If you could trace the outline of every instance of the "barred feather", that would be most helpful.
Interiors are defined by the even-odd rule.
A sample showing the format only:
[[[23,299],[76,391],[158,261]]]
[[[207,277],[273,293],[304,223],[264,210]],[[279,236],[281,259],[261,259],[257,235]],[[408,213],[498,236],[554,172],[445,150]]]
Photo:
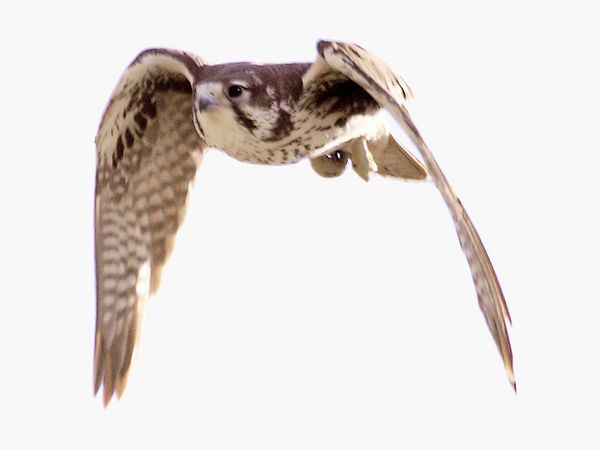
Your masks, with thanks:
[[[178,52],[160,51],[147,51],[135,60],[123,76],[106,110],[98,132],[97,143],[98,160],[95,210],[96,236],[97,313],[95,348],[94,392],[104,385],[104,403],[108,404],[114,394],[122,395],[139,335],[145,300],[158,286],[162,268],[171,251],[176,232],[183,218],[189,189],[205,146],[194,129],[192,118],[192,90],[188,71],[180,58],[189,56]]]

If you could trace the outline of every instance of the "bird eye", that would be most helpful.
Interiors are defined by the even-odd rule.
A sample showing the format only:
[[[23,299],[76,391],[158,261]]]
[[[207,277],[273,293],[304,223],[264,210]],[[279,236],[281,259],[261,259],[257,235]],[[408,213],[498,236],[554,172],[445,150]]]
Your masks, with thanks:
[[[228,87],[227,93],[230,98],[235,98],[241,96],[245,88],[243,86],[237,85],[232,85]]]

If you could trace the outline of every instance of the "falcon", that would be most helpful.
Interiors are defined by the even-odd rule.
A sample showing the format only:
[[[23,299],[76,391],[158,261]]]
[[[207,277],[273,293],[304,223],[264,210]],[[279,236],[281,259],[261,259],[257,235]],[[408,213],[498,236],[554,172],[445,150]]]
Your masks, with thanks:
[[[189,190],[204,153],[209,148],[218,148],[236,159],[250,163],[276,165],[291,164],[308,158],[317,174],[327,177],[340,176],[349,163],[365,181],[373,174],[405,180],[428,180],[434,183],[448,207],[473,277],[479,304],[503,361],[510,383],[516,388],[507,324],[510,317],[500,285],[485,249],[468,215],[414,124],[405,106],[412,95],[408,85],[380,59],[357,45],[339,42],[318,41],[315,63],[264,64],[238,63],[210,65],[201,58],[186,52],[161,48],[145,50],[136,57],[121,77],[102,118],[96,138],[97,160],[95,199],[95,247],[97,306],[94,365],[94,394],[102,387],[104,405],[123,393],[138,340],[146,299],[158,289],[162,269],[171,252],[177,231],[184,217]],[[385,109],[398,122],[420,153],[423,163],[390,135],[383,114]]]

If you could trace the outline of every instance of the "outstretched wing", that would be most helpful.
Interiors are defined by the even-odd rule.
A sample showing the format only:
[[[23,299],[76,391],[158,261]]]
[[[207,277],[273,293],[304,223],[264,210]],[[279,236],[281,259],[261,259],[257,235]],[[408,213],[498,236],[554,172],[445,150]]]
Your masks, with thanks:
[[[194,128],[192,117],[192,85],[194,74],[203,62],[197,57],[181,52],[163,49],[153,49],[141,53],[124,73],[111,97],[101,122],[96,139],[97,161],[95,205],[95,232],[97,311],[95,342],[94,392],[104,385],[104,405],[108,404],[114,394],[121,395],[124,390],[141,323],[145,299],[158,288],[162,268],[171,251],[176,233],[183,219],[189,190],[205,147]]]
[[[497,278],[489,258],[477,232],[459,199],[450,186],[447,180],[404,106],[404,101],[409,95],[406,83],[399,77],[382,61],[362,48],[352,44],[324,41],[319,41],[317,48],[320,56],[314,66],[328,66],[332,69],[341,73],[365,89],[380,105],[388,110],[411,138],[421,153],[429,176],[439,190],[451,213],[461,245],[469,263],[478,296],[480,306],[501,355],[510,383],[516,389],[511,348],[506,323],[510,323],[510,316]]]

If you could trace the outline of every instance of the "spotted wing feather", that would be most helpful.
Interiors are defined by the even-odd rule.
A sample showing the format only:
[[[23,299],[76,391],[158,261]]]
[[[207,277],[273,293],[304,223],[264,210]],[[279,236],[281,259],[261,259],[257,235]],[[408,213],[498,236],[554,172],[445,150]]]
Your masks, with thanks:
[[[140,328],[145,301],[158,287],[161,270],[171,251],[176,233],[183,219],[190,186],[200,162],[205,145],[194,129],[192,118],[192,82],[195,70],[202,62],[199,58],[180,52],[159,49],[142,52],[122,76],[105,112],[96,137],[98,163],[96,177],[95,220],[96,275],[97,285],[97,313],[95,343],[94,384],[95,393],[103,384],[105,406],[115,394],[123,393]]]
[[[408,95],[405,82],[399,77],[381,60],[360,47],[352,44],[324,41],[320,41],[318,45],[319,59],[316,64],[322,64],[319,60],[323,60],[334,70],[343,74],[361,86],[383,107],[387,109],[412,139],[421,153],[429,176],[440,192],[449,209],[456,228],[459,240],[470,266],[477,293],[480,306],[501,355],[510,382],[516,390],[511,346],[507,330],[507,322],[510,323],[510,317],[500,285],[487,253],[476,230],[460,200],[452,189],[430,150],[425,143],[403,104]]]

